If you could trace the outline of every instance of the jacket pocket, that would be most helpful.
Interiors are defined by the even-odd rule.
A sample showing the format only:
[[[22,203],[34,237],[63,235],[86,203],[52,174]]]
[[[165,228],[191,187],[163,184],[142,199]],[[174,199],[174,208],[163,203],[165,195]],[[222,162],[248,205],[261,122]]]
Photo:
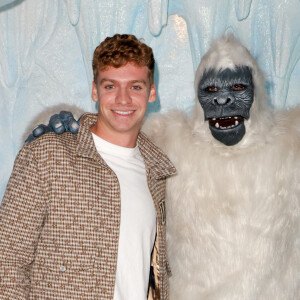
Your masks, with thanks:
[[[46,269],[52,272],[64,273],[67,272],[76,272],[85,271],[94,268],[95,261],[97,252],[96,250],[90,249],[86,251],[82,249],[67,247],[68,248],[59,249],[59,251],[40,251],[36,257],[34,265],[38,266],[37,267]]]
[[[84,255],[79,249],[70,248],[66,248],[57,252],[47,251],[40,252],[36,257],[32,270],[32,278],[30,295],[31,299],[94,299],[93,296],[99,284],[95,270],[96,252],[90,248],[90,251]],[[51,295],[55,298],[47,298],[46,295]],[[82,297],[79,295],[89,295],[89,297]]]

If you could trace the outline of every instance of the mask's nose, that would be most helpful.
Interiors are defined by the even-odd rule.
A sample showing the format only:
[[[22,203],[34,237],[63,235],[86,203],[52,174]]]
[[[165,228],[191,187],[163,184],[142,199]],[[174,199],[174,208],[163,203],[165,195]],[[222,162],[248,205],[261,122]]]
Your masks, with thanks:
[[[232,103],[233,101],[233,97],[227,94],[225,95],[221,95],[214,97],[213,102],[216,105],[227,105]]]

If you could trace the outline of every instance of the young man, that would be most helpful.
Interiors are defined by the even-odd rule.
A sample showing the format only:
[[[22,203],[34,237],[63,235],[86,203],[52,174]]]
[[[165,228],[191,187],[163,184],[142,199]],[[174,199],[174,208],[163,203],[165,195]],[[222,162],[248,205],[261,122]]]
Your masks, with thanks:
[[[156,92],[153,80],[154,64],[152,49],[138,40],[132,35],[116,35],[102,42],[95,50],[93,60],[94,80],[92,90],[92,99],[98,102],[98,114],[85,114],[81,119],[78,135],[67,133],[60,135],[49,133],[24,147],[18,155],[0,210],[0,299],[148,299],[168,299],[168,277],[169,271],[165,246],[165,208],[164,199],[166,178],[176,172],[169,159],[139,130],[147,109],[147,103],[155,101]]]

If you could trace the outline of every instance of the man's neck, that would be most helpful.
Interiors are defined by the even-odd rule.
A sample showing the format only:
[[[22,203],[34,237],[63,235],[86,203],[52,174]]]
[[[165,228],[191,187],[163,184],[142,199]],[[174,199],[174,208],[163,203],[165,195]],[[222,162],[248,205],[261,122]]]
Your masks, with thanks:
[[[136,145],[137,138],[138,134],[138,131],[135,135],[126,133],[119,133],[115,134],[111,133],[107,133],[101,129],[98,123],[98,122],[90,128],[91,132],[110,143],[123,147],[130,148],[134,148]]]

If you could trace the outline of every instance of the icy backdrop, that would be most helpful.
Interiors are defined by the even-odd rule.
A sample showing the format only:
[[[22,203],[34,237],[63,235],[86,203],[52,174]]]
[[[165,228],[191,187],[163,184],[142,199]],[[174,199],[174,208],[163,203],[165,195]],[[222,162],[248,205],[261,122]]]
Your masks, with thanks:
[[[157,62],[156,80],[159,94],[158,101],[150,107],[150,111],[158,111],[165,112],[175,107],[187,110],[193,105],[193,82],[194,72],[203,54],[208,50],[211,40],[220,36],[225,32],[233,32],[251,51],[267,75],[270,104],[278,108],[292,107],[300,103],[299,91],[300,75],[300,0],[127,0],[0,0],[0,137],[1,141],[0,156],[0,199],[2,198],[7,181],[12,169],[14,158],[22,145],[29,128],[36,124],[39,113],[44,112],[57,111],[62,104],[68,104],[68,108],[78,107],[85,111],[96,111],[95,106],[90,97],[92,76],[91,61],[94,48],[106,37],[118,33],[132,33],[141,38],[153,48]]]

